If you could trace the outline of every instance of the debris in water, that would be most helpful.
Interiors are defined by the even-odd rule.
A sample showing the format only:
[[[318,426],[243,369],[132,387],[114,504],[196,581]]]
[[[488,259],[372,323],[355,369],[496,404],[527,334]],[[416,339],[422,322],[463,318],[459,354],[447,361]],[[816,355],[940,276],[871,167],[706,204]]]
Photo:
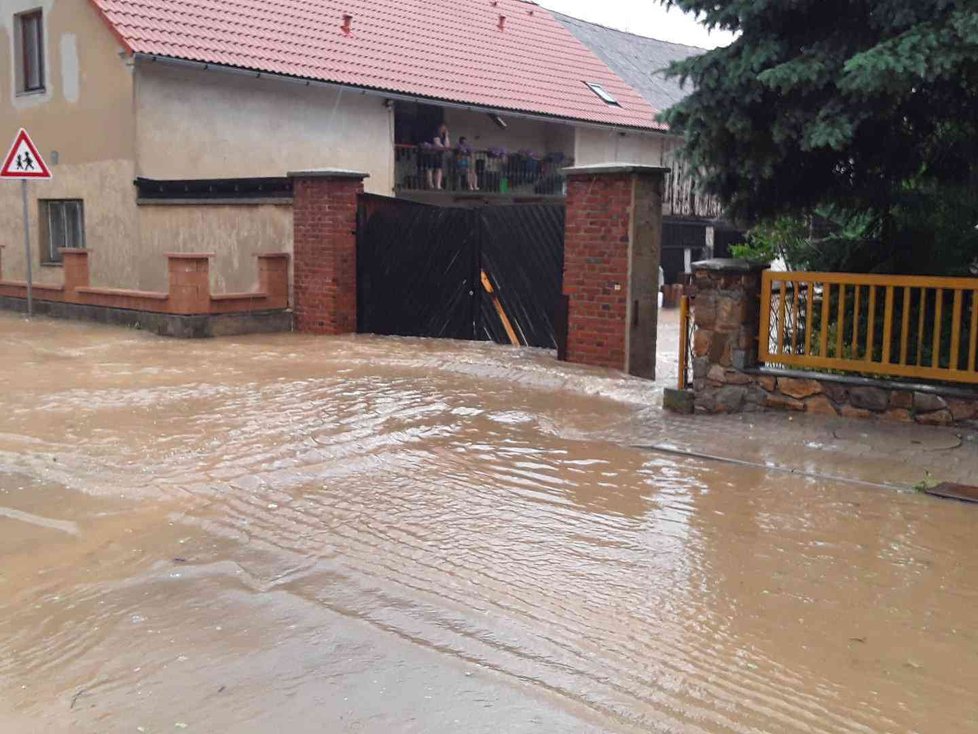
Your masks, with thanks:
[[[974,486],[944,482],[932,487],[926,487],[922,490],[927,494],[940,498],[949,499],[972,503],[978,503],[978,487]]]

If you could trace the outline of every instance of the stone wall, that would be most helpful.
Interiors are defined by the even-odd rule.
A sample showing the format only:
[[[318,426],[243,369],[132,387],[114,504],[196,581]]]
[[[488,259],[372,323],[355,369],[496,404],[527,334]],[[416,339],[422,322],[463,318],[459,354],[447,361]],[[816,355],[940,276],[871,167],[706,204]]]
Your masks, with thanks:
[[[693,360],[693,402],[696,411],[702,413],[754,412],[776,410],[851,418],[867,418],[928,425],[978,425],[978,391],[951,386],[913,385],[904,382],[761,368],[757,363],[761,277],[763,268],[740,261],[713,260],[694,264],[695,294]]]
[[[871,418],[904,423],[917,423],[925,425],[959,425],[978,426],[978,396],[952,387],[887,385],[879,381],[843,378],[830,375],[815,377],[801,373],[777,373],[761,370],[751,373],[711,365],[705,377],[696,381],[696,409],[701,412],[757,412],[763,410],[777,410],[852,418]]]

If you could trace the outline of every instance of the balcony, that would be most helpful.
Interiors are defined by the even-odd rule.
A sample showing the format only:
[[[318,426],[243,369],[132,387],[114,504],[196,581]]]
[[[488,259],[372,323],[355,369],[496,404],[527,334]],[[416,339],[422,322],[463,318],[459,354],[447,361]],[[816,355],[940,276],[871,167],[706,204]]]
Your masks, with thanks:
[[[530,151],[509,152],[498,148],[486,150],[462,149],[441,149],[424,143],[423,145],[395,145],[395,188],[397,193],[444,191],[459,194],[494,194],[520,198],[559,197],[565,195],[565,178],[561,170],[573,164],[571,157],[561,153],[538,154]]]

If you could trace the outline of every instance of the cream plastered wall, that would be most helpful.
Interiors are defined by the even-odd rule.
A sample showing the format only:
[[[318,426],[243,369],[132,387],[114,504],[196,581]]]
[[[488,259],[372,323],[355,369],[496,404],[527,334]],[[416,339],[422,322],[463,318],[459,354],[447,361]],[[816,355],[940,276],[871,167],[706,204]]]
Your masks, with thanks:
[[[623,132],[583,127],[577,129],[575,158],[578,165],[590,165],[606,163],[633,163],[645,165],[668,166],[672,151],[681,146],[683,141],[680,137],[659,133]]]
[[[138,61],[136,78],[138,175],[154,179],[219,178],[282,176],[294,170],[336,168],[359,170],[369,174],[364,186],[368,192],[391,195],[393,184],[393,112],[382,97],[266,79]],[[292,252],[293,241],[291,207],[267,205],[211,205],[175,206],[141,205],[138,212],[142,251],[146,259],[139,273],[140,288],[163,288],[166,274],[154,266],[168,251],[202,251],[216,253],[211,265],[212,287],[215,292],[251,290],[256,279],[255,254],[262,252]]]
[[[140,176],[160,179],[283,176],[289,171],[324,168],[360,169],[371,176],[365,183],[368,192],[389,195],[393,188],[393,110],[382,97],[328,87],[306,86],[286,81],[178,67],[141,60],[137,64],[138,156]]]
[[[33,271],[36,282],[61,283],[60,267],[40,266],[38,198],[82,198],[85,203],[86,245],[93,249],[92,280],[97,285],[125,285],[135,277],[137,230],[132,181],[135,169],[135,148],[132,69],[121,54],[122,49],[89,2],[80,0],[0,0],[0,147],[3,155],[21,126],[28,130],[55,175],[52,181],[34,181],[29,184]],[[42,93],[18,94],[14,58],[15,15],[37,9],[43,10],[44,37],[45,89]],[[5,278],[21,279],[25,277],[22,212],[19,182],[0,181],[0,240]]]
[[[210,266],[212,293],[247,292],[255,288],[258,274],[255,254],[273,252],[293,252],[292,206],[234,204],[230,205],[152,205],[139,207],[139,224],[141,235],[141,251],[144,256],[138,270],[139,289],[165,290],[167,286],[166,252],[207,252],[215,254]]]

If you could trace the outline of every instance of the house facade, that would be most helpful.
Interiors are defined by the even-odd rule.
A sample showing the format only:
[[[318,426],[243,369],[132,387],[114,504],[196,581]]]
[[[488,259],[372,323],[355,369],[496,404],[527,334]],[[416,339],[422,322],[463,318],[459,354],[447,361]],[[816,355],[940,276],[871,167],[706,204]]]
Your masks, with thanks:
[[[390,196],[535,198],[562,196],[561,168],[572,163],[633,162],[667,165],[678,142],[656,119],[656,109],[547,10],[520,0],[425,2],[420,0],[319,2],[313,12],[303,3],[286,3],[275,17],[244,1],[0,0],[0,140],[12,140],[20,126],[28,129],[54,173],[53,180],[30,183],[30,209],[35,281],[55,283],[61,279],[59,248],[90,248],[92,285],[157,290],[166,288],[165,252],[213,252],[211,278],[215,291],[246,291],[256,279],[254,255],[292,250],[290,171],[329,168],[366,172],[366,192]],[[3,279],[22,279],[25,273],[19,187],[0,183],[0,221]],[[440,124],[448,125],[452,152],[430,147]],[[443,170],[443,191],[432,192],[432,168]],[[463,157],[455,152],[462,135],[469,144]]]

